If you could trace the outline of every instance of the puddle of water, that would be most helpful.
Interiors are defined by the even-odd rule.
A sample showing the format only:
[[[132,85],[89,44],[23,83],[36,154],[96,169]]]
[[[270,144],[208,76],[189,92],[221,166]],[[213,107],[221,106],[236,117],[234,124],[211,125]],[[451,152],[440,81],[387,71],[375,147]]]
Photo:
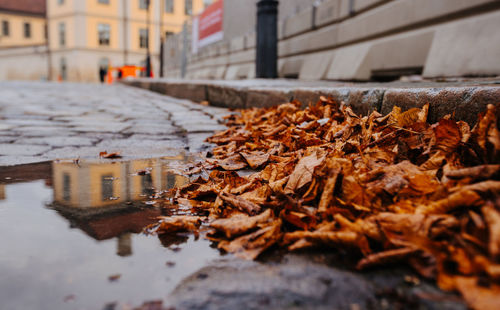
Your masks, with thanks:
[[[146,236],[140,233],[143,227],[154,222],[156,217],[162,215],[162,210],[147,204],[153,192],[179,186],[188,182],[187,178],[174,174],[170,168],[172,163],[181,163],[191,160],[182,155],[171,157],[133,161],[67,162],[58,162],[0,169],[0,297],[2,309],[125,309],[140,305],[145,301],[158,300],[166,301],[166,297],[182,279],[206,265],[215,258],[219,257],[219,252],[211,247],[208,241],[201,239],[196,241],[192,235],[178,236]],[[110,307],[116,301],[120,307]]]

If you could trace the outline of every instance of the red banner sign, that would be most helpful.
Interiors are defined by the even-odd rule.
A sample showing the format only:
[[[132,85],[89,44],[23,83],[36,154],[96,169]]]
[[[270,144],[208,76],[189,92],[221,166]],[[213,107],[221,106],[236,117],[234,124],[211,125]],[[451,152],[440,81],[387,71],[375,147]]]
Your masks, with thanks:
[[[205,11],[195,18],[193,25],[193,41],[197,40],[195,49],[205,46],[223,39],[223,16],[224,0],[219,0],[209,6]]]

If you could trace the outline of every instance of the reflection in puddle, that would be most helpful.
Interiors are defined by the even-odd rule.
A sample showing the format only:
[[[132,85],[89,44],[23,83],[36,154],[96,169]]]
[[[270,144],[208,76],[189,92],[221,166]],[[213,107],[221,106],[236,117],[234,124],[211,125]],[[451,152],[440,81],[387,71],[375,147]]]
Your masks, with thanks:
[[[145,201],[146,205],[156,192],[164,191],[187,183],[189,178],[173,173],[168,164],[172,162],[185,162],[186,158],[183,154],[178,156],[158,158],[143,160],[108,162],[84,162],[60,161],[52,163],[52,181],[54,193],[54,200],[50,207],[54,209],[70,221],[71,227],[80,229],[96,240],[105,240],[117,237],[117,254],[121,256],[128,256],[132,254],[132,246],[131,233],[140,233],[145,226],[154,222],[157,217],[162,215],[162,210],[155,208],[146,208],[136,202]]]
[[[156,221],[157,216],[164,215],[161,209],[148,204],[155,193],[185,184],[189,180],[172,172],[171,166],[187,162],[191,159],[182,154],[177,156],[134,161],[60,162],[0,168],[0,243],[2,247],[0,255],[0,297],[3,309],[102,309],[110,305],[121,305],[112,309],[131,308],[149,300],[165,300],[166,296],[181,280],[219,255],[205,239],[195,241],[192,235],[164,235],[157,237],[139,234],[145,226]],[[108,277],[119,274],[118,280],[110,282]]]

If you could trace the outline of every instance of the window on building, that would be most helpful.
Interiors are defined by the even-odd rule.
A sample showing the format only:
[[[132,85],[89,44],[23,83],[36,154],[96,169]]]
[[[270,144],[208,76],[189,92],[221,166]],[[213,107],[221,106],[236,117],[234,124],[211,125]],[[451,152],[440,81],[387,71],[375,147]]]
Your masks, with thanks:
[[[150,174],[146,174],[146,175],[141,176],[141,180],[142,194],[145,195],[153,195],[155,191],[154,190],[152,177]]]
[[[139,0],[139,8],[145,10],[147,10],[149,5],[149,1],[151,0]]]
[[[109,0],[98,0],[98,3],[103,4],[109,4]]]
[[[64,173],[63,176],[63,200],[66,201],[70,201],[71,199],[71,179],[69,174],[68,173]]]
[[[165,12],[169,13],[173,13],[174,11],[174,0],[165,0]]]
[[[59,28],[59,45],[62,47],[64,47],[66,43],[65,37],[66,38],[65,24],[61,22],[58,26]]]
[[[99,45],[102,46],[109,46],[110,44],[110,25],[108,24],[98,24],[98,35]]]
[[[174,188],[176,184],[176,178],[174,174],[170,173],[168,173],[166,177],[166,188],[169,189]]]
[[[61,58],[60,61],[60,77],[63,81],[67,80],[67,67],[66,60],[65,58]]]
[[[147,29],[144,28],[139,30],[139,42],[140,48],[147,48],[148,46],[148,37],[149,37],[148,33],[148,29]]]
[[[185,15],[191,15],[192,13],[192,0],[185,0]]]
[[[9,22],[5,20],[3,21],[2,22],[2,35],[5,36],[9,36],[10,34]]]
[[[113,176],[111,175],[105,175],[101,176],[101,200],[104,201],[108,200],[113,197],[114,194],[113,189]]]
[[[31,38],[31,24],[29,23],[24,23],[24,37],[27,38]]]

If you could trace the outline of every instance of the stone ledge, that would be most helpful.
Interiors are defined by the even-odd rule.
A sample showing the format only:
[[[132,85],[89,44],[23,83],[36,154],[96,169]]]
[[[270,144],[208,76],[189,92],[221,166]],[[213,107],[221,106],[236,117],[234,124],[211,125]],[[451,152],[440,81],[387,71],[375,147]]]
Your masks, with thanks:
[[[373,111],[378,111],[384,114],[389,113],[395,105],[399,106],[404,110],[430,103],[429,120],[432,124],[447,114],[454,114],[456,119],[465,121],[472,125],[477,121],[477,114],[484,111],[487,105],[500,103],[500,80],[494,79],[451,82],[430,82],[408,83],[403,82],[385,83],[364,83],[312,82],[285,80],[261,80],[257,79],[228,81],[218,80],[194,80],[190,81],[162,79],[137,79],[124,81],[121,83],[131,86],[143,88],[174,97],[191,100],[197,102],[208,101],[215,106],[233,108],[267,107],[297,99],[305,106],[312,102],[316,102],[320,96],[330,96],[336,100],[343,101],[352,107],[355,112],[366,115]]]

